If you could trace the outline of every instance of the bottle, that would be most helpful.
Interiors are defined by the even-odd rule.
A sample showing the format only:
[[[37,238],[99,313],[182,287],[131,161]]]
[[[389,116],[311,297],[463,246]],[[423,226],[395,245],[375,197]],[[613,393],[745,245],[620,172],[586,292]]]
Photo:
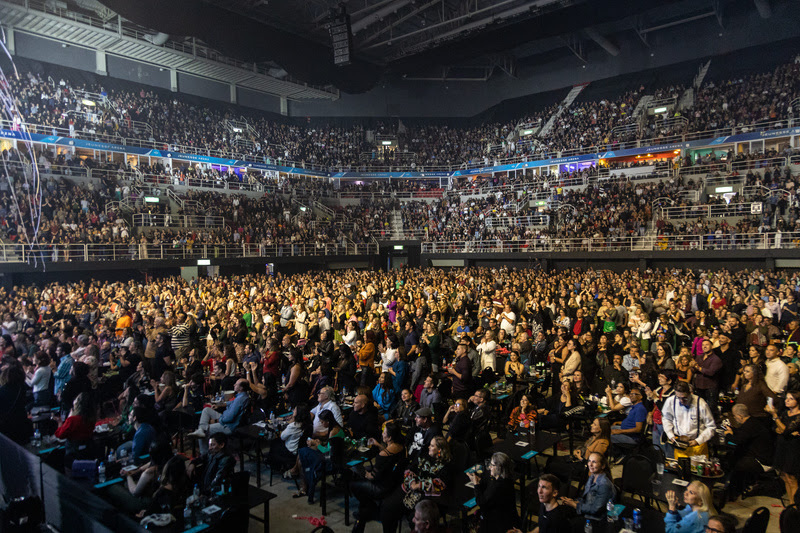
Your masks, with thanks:
[[[199,505],[200,499],[200,492],[199,485],[195,484],[191,498],[192,504],[195,505]]]
[[[639,508],[635,508],[633,511],[634,530],[636,531],[640,531],[641,529],[641,511]]]
[[[607,509],[607,520],[610,524],[611,523],[615,522],[616,517],[615,516],[615,506],[613,502],[614,501],[609,500],[606,507]]]
[[[32,443],[35,448],[36,448],[40,447],[42,442],[42,438],[40,430],[37,427],[34,432],[33,437]]]
[[[108,453],[107,462],[110,464],[114,462],[115,461],[115,457],[113,451]]]
[[[584,533],[592,533],[593,529],[591,520],[587,519],[585,523],[584,529]]]
[[[106,468],[105,463],[101,462],[98,468],[98,483],[105,483],[106,479]]]
[[[184,523],[184,528],[187,528],[191,526],[192,511],[187,501],[187,504],[184,509],[183,513]]]

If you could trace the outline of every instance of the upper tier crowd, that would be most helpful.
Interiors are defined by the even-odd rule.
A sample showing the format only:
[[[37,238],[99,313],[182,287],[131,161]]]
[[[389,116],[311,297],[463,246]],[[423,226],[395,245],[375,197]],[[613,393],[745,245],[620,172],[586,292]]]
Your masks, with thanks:
[[[539,533],[582,531],[586,522],[606,523],[607,502],[620,499],[606,466],[632,448],[661,450],[669,457],[720,454],[727,500],[759,493],[765,464],[779,472],[789,502],[794,502],[800,470],[800,375],[798,367],[800,277],[792,272],[657,270],[616,272],[577,269],[545,274],[520,269],[410,269],[389,272],[329,271],[289,275],[114,282],[84,281],[0,289],[0,432],[24,445],[34,432],[28,413],[60,407],[61,414],[50,431],[66,445],[59,458],[64,469],[102,448],[93,428],[101,417],[124,437],[108,461],[134,460],[136,467],[123,472],[125,481],[105,496],[131,516],[182,512],[192,486],[211,495],[231,476],[236,460],[230,450],[230,435],[262,413],[291,413],[269,446],[266,463],[298,481],[298,495],[313,501],[320,468],[335,468],[342,459],[338,451],[360,443],[376,452],[372,470],[356,469],[350,488],[359,510],[356,532],[375,519],[391,533],[406,518],[438,522],[438,510],[447,508],[469,465],[487,460],[487,473],[470,476],[476,501],[493,532],[520,527],[513,463],[507,454],[491,451],[493,440],[530,431],[561,431],[583,417],[592,427],[573,455],[551,455],[538,482]],[[728,518],[716,518],[709,488],[695,480],[682,498],[667,492],[666,533],[703,533],[711,523],[722,533],[730,533]],[[506,402],[492,393],[492,384],[504,376],[512,382],[538,373],[545,381],[530,380]],[[176,435],[188,416],[201,454],[185,458]],[[735,447],[719,445],[718,428]],[[233,391],[229,401],[217,402],[220,391]],[[607,414],[595,419],[599,398]]]
[[[131,258],[152,258],[164,255],[178,257],[199,247],[237,246],[311,245],[318,246],[368,243],[376,239],[405,237],[433,242],[470,241],[483,246],[510,240],[532,249],[565,239],[618,240],[653,235],[669,239],[677,235],[704,235],[712,247],[725,247],[737,242],[741,235],[777,232],[787,234],[773,244],[793,242],[798,231],[798,182],[790,167],[777,165],[725,173],[714,169],[717,162],[713,154],[695,162],[698,167],[712,169],[699,175],[686,174],[677,178],[650,174],[625,178],[626,168],[617,168],[609,179],[598,179],[595,168],[549,176],[490,178],[454,182],[451,189],[443,190],[409,181],[397,185],[421,193],[434,192],[436,199],[405,201],[392,197],[392,187],[383,184],[347,185],[335,190],[329,181],[311,178],[261,179],[266,193],[261,197],[191,186],[198,172],[186,173],[188,189],[179,188],[173,202],[161,188],[138,190],[136,181],[116,181],[119,176],[108,167],[107,179],[84,179],[86,160],[76,165],[67,153],[54,158],[43,152],[38,159],[43,172],[41,216],[34,211],[33,220],[39,224],[38,243],[53,251],[52,260],[83,260],[67,245],[102,244],[128,245]],[[31,201],[36,202],[22,173],[13,174],[21,154],[13,151],[3,154],[12,172],[12,180],[0,182],[0,238],[9,243],[32,243]],[[704,193],[703,178],[742,180],[746,192],[729,199]],[[159,204],[142,202],[147,193],[161,195]],[[755,162],[778,155],[772,152],[749,156]],[[664,215],[664,209],[686,208],[684,215]],[[761,202],[762,214],[751,214],[750,202]],[[357,203],[344,201],[351,192],[362,197]],[[726,156],[737,163],[748,162],[748,156]],[[340,191],[341,201],[326,195],[333,190]],[[714,211],[709,216],[696,206],[710,206]],[[677,245],[697,246],[688,241]],[[485,194],[473,194],[482,187]]]
[[[148,140],[159,147],[232,157],[253,157],[276,163],[291,161],[303,167],[362,167],[374,164],[463,167],[488,164],[499,159],[593,147],[613,149],[616,143],[642,138],[657,139],[683,132],[726,129],[762,122],[785,125],[791,113],[790,103],[800,96],[800,64],[794,62],[778,66],[773,72],[722,80],[707,80],[697,93],[693,106],[669,112],[687,120],[678,122],[648,119],[645,128],[614,128],[638,124],[639,117],[634,115],[639,100],[648,93],[657,98],[682,98],[683,86],[641,87],[616,98],[576,102],[565,108],[557,104],[509,121],[466,126],[407,121],[399,122],[332,124],[321,121],[285,121],[249,109],[211,102],[201,105],[190,103],[178,95],[142,88],[106,92],[102,86],[90,86],[64,78],[56,80],[27,71],[9,83],[24,121],[45,128],[63,128],[73,137],[95,139],[102,135],[115,141],[125,137]],[[371,134],[397,136],[401,152],[382,160]],[[518,124],[536,129],[557,113],[554,127],[546,134],[518,139],[515,133]],[[88,106],[86,90],[101,101]]]

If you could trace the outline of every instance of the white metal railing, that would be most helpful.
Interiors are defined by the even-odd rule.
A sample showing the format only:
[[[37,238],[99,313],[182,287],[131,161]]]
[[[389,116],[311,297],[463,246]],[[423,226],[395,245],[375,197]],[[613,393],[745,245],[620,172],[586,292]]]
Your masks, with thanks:
[[[485,222],[486,226],[490,228],[497,227],[539,227],[549,225],[550,217],[547,215],[531,215],[527,216],[505,217],[491,217],[486,219]]]
[[[48,245],[0,244],[0,263],[69,262],[157,260],[214,259],[221,258],[319,256],[344,255],[364,255],[377,253],[378,249],[375,243],[350,243],[274,244],[199,244],[174,246],[170,244],[88,244]]]
[[[749,216],[751,213],[751,203],[748,202],[744,203],[719,204],[705,205],[684,206],[664,207],[661,208],[662,218],[667,219],[693,219],[703,217],[716,217]]]
[[[728,163],[721,162],[717,163],[705,164],[689,166],[684,166],[679,169],[679,175],[683,176],[688,175],[696,175],[711,174],[717,172],[730,172]]]
[[[537,238],[514,240],[490,239],[478,241],[423,242],[421,246],[422,253],[432,254],[491,253],[583,252],[641,251],[710,250],[752,250],[775,249],[800,249],[800,232],[773,232],[767,233],[728,234],[672,235],[605,238],[601,237],[567,238],[557,238],[545,236]]]
[[[714,188],[722,186],[727,186],[738,187],[743,186],[745,177],[743,176],[724,175],[726,176],[714,176],[706,177],[703,181],[705,188]]]
[[[133,226],[141,228],[155,226],[163,227],[206,228],[220,228],[224,227],[224,218],[220,216],[205,215],[201,214],[191,215],[156,214],[142,213],[137,213],[133,215]]]
[[[784,157],[774,157],[776,158],[751,159],[731,162],[731,170],[744,170],[766,168],[771,168],[775,166],[784,167],[787,163],[787,159]]]
[[[349,165],[325,166],[283,158],[273,159],[259,154],[238,152],[234,150],[222,151],[204,147],[177,145],[159,141],[125,138],[90,132],[79,132],[79,138],[84,138],[117,144],[155,149],[166,149],[190,154],[219,157],[227,159],[234,158],[307,169],[311,171],[351,171],[370,172],[393,171],[450,171],[485,166],[483,161],[468,161],[453,165]],[[691,132],[665,136],[576,148],[560,151],[544,151],[494,160],[493,165],[500,165],[542,160],[647,146],[654,144],[677,143],[708,138],[729,136],[749,132],[767,131],[797,124],[798,119],[786,119],[769,121],[736,127]],[[69,129],[26,123],[25,126],[30,133],[39,133],[47,135],[70,136]],[[19,130],[19,125],[7,120],[0,120],[0,126],[6,129]]]

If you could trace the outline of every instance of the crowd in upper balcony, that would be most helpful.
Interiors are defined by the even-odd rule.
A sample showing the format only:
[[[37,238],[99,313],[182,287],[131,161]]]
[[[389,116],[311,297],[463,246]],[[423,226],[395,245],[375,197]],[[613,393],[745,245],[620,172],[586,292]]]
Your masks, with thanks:
[[[707,80],[687,108],[673,107],[669,116],[658,115],[640,122],[636,104],[651,90],[655,101],[673,97],[677,105],[686,93],[681,85],[632,90],[616,98],[574,102],[568,107],[555,105],[531,111],[517,119],[459,126],[444,123],[387,121],[367,123],[334,124],[323,121],[281,119],[253,110],[220,103],[194,104],[177,95],[144,88],[106,91],[102,86],[88,86],[65,78],[53,79],[27,72],[9,82],[24,120],[43,128],[63,128],[73,137],[119,141],[126,137],[149,141],[156,147],[231,157],[253,158],[272,163],[291,163],[307,167],[336,167],[363,168],[381,164],[422,168],[483,166],[513,157],[530,157],[536,154],[599,147],[613,147],[617,143],[638,139],[656,139],[693,131],[724,129],[767,121],[784,124],[791,111],[790,103],[800,95],[800,64],[786,63],[769,72],[726,80]],[[369,132],[397,137],[399,148],[384,159]],[[520,138],[517,134],[517,126],[526,125],[536,133]],[[557,113],[553,127],[543,133],[539,128]]]

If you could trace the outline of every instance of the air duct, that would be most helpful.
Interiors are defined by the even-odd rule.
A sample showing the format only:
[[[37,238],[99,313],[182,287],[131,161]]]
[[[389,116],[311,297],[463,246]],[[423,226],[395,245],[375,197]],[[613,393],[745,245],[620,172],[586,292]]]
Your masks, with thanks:
[[[754,0],[754,3],[759,14],[763,19],[769,19],[771,16],[771,6],[768,0]]]
[[[354,34],[381,20],[387,16],[397,11],[412,2],[412,0],[398,0],[393,2],[387,6],[351,24],[351,32]]]
[[[620,50],[618,46],[614,44],[605,37],[599,33],[596,29],[590,27],[584,30],[587,36],[593,40],[607,52],[612,56],[616,57],[619,54]]]
[[[160,32],[154,35],[148,35],[144,38],[153,44],[153,45],[160,46],[166,43],[170,37],[169,34]]]

